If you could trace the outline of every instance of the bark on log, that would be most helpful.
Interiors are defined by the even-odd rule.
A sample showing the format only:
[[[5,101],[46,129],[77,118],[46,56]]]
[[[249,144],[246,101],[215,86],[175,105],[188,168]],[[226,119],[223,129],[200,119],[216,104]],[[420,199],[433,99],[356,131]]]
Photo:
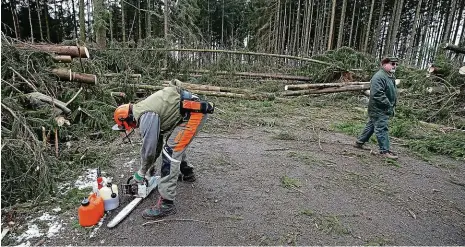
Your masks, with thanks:
[[[72,57],[68,55],[55,55],[57,56],[52,56],[53,61],[59,63],[71,63],[72,61]]]
[[[446,88],[442,86],[437,86],[435,87],[429,87],[425,90],[429,93],[435,93],[442,92],[446,91]]]
[[[257,73],[253,72],[239,72],[219,71],[199,70],[191,70],[190,73],[198,73],[203,74],[208,73],[212,73],[220,75],[225,75],[242,76],[255,77],[268,78],[279,79],[288,80],[307,81],[311,81],[311,78],[303,76],[286,75],[282,74]],[[162,69],[162,71],[166,71],[166,69]]]
[[[33,49],[42,51],[55,53],[59,55],[68,55],[74,58],[77,57],[86,58],[90,58],[89,52],[87,48],[83,46],[78,47],[76,46],[66,46],[56,45],[30,44],[18,44],[14,46],[18,48],[19,49]]]
[[[27,96],[29,100],[39,100],[43,102],[47,103],[54,106],[62,111],[67,114],[71,113],[71,110],[68,108],[67,107],[66,103],[63,102],[59,100],[53,98],[47,95],[45,95],[39,92],[33,92],[25,95]]]
[[[126,75],[127,74],[119,73],[106,73],[108,74],[103,74],[104,77],[120,77],[118,76],[125,77]],[[141,78],[141,74],[131,74],[127,75],[128,77],[133,78]]]
[[[332,93],[339,92],[354,91],[358,91],[365,90],[370,88],[370,84],[365,84],[361,85],[353,85],[341,87],[335,87],[319,89],[313,89],[294,91],[290,91],[284,92],[280,95],[285,96],[296,96],[314,94]]]
[[[73,72],[71,70],[62,68],[58,68],[56,69],[52,69],[52,72],[62,80],[67,81],[71,81],[83,83],[92,84],[97,84],[97,79],[96,75]]]
[[[457,53],[465,54],[465,49],[464,47],[460,47],[452,44],[446,43],[444,47],[443,47],[444,49],[453,51]]]

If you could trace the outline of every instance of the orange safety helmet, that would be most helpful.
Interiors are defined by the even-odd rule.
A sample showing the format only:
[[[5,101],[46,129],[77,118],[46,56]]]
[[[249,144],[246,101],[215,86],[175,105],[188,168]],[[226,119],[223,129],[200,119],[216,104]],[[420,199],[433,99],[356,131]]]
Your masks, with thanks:
[[[114,112],[114,120],[116,123],[112,128],[113,130],[126,131],[131,130],[131,129],[136,127],[136,123],[133,116],[132,111],[132,105],[130,104],[123,104],[116,108]]]

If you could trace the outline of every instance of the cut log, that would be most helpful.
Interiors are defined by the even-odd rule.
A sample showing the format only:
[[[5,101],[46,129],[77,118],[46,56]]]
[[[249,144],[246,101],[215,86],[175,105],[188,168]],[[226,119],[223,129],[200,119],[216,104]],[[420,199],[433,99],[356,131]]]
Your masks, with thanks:
[[[47,103],[54,106],[63,112],[67,114],[71,113],[71,110],[68,108],[67,107],[66,103],[63,102],[53,98],[47,95],[45,95],[39,92],[34,92],[24,95],[30,100],[39,100],[43,102]]]
[[[313,94],[334,93],[339,92],[354,91],[358,91],[365,90],[370,88],[370,84],[365,84],[361,85],[352,85],[341,87],[335,87],[319,89],[313,89],[294,91],[290,91],[284,92],[280,95],[285,96],[296,96]]]
[[[97,79],[96,75],[73,72],[71,70],[62,68],[56,68],[58,69],[53,69],[52,72],[62,80],[67,81],[71,81],[90,84],[95,84],[97,83]]]
[[[103,74],[104,77],[125,77],[126,75],[127,74],[119,73],[106,73],[108,74]],[[141,74],[128,74],[127,76],[131,78],[141,78]]]
[[[110,95],[116,97],[120,97],[125,98],[126,96],[127,95],[123,92],[110,92]]]
[[[465,75],[465,66],[461,67],[459,70],[459,74],[464,75]]]
[[[444,47],[443,47],[444,49],[453,51],[457,53],[465,54],[465,49],[464,47],[460,47],[452,44],[446,43]]]
[[[41,51],[55,53],[59,55],[68,55],[74,58],[77,57],[86,58],[90,58],[89,52],[87,48],[83,46],[77,47],[79,46],[71,46],[53,45],[35,44],[37,45],[29,44],[18,44],[14,45],[19,49],[26,49],[39,50]]]
[[[199,70],[191,70],[190,73],[197,73],[201,74],[210,73],[221,75],[245,76],[252,77],[270,78],[277,79],[289,80],[306,81],[311,81],[311,78],[303,76],[286,75],[282,74],[259,73],[251,72],[239,72],[221,71]],[[161,69],[162,71],[166,71],[166,69]]]
[[[52,56],[53,61],[59,63],[71,63],[72,61],[72,57],[68,55],[55,55],[57,56]]]

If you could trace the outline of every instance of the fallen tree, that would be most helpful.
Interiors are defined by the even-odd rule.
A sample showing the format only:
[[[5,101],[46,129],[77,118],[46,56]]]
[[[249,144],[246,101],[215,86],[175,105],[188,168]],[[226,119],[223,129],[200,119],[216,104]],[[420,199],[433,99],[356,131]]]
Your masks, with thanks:
[[[90,58],[90,56],[89,52],[87,48],[83,46],[64,46],[60,45],[42,44],[32,44],[18,43],[20,44],[15,44],[14,46],[19,49],[25,49],[38,50],[46,52],[54,53],[60,55],[68,55],[74,58],[76,57],[85,58]]]
[[[313,94],[335,93],[338,92],[355,91],[359,91],[368,89],[370,88],[370,84],[363,84],[361,85],[353,85],[338,87],[329,87],[321,89],[312,89],[293,91],[287,91],[280,94],[283,96],[297,96]]]
[[[465,54],[465,47],[461,47],[448,43],[446,43],[443,48],[444,49],[453,51],[457,53]]]
[[[286,75],[282,74],[257,73],[253,72],[247,72],[221,71],[199,70],[191,70],[190,73],[200,73],[198,74],[212,73],[220,75],[225,75],[242,76],[253,77],[268,78],[277,79],[288,80],[307,81],[311,81],[311,78],[303,76]],[[166,71],[166,69],[162,69],[162,71]]]

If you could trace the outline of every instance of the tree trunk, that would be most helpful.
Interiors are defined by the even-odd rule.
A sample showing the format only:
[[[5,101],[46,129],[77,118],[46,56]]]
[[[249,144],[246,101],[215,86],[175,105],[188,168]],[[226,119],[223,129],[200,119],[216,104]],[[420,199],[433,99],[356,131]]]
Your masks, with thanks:
[[[332,9],[331,13],[330,28],[329,32],[328,43],[327,50],[331,50],[332,48],[332,43],[334,35],[335,18],[336,10],[336,0],[332,0]]]
[[[454,42],[456,41],[459,29],[462,26],[460,25],[462,20],[463,12],[465,5],[465,1],[461,0],[459,4],[460,8],[457,15],[457,19],[456,23],[455,30],[452,40],[452,42]],[[462,29],[462,34],[465,30]],[[462,27],[464,26],[463,24]]]
[[[311,37],[312,26],[313,20],[313,0],[309,0],[310,2],[310,18],[308,24],[307,41],[305,45],[306,47],[306,51],[305,55],[309,55],[308,53],[310,49],[310,44],[312,40],[310,37]],[[313,55],[312,53],[311,55]]]
[[[404,0],[400,0],[396,8],[397,9],[396,11],[394,23],[392,31],[391,38],[389,42],[389,44],[387,52],[388,54],[391,53],[394,55],[397,53],[393,51],[394,47],[394,44],[397,37],[397,33],[399,28],[400,18],[402,13],[402,9]]]
[[[49,15],[48,10],[48,1],[46,0],[44,2],[45,8],[44,6],[44,11],[46,26],[47,38],[47,42],[51,42],[50,35],[49,19],[48,16]]]
[[[126,0],[121,0],[120,5],[121,3],[121,7],[122,23],[122,38],[123,46],[126,46],[126,24],[125,15],[126,13],[124,5],[125,1]]]
[[[354,6],[353,6],[351,22],[350,31],[349,29],[350,33],[349,42],[348,46],[351,47],[352,43],[353,34],[354,28],[353,29],[354,25],[355,14],[356,10],[357,0],[354,1]]]
[[[169,45],[168,36],[168,27],[169,9],[169,0],[164,0],[164,35],[165,47],[166,49]],[[164,66],[166,69],[167,65],[168,54],[165,54],[164,62]]]
[[[150,0],[147,0],[147,4],[146,21],[146,38],[151,37],[152,30],[151,25],[151,13],[152,9],[151,2]]]
[[[96,35],[96,40],[97,46],[101,49],[107,48],[106,47],[106,36],[105,17],[105,13],[104,0],[94,0],[94,27]]]
[[[224,47],[224,0],[222,0],[222,9],[221,24],[221,46]]]
[[[31,9],[31,4],[30,0],[28,0],[28,7],[27,7],[28,9],[29,21],[31,36],[31,43],[34,43],[33,27],[32,24]]]
[[[375,0],[372,0],[370,11],[368,23],[365,39],[364,45],[363,47],[363,51],[365,52],[367,51],[369,38],[371,34],[371,25],[372,21],[373,13],[374,8]],[[374,34],[377,36],[380,34]]]
[[[10,7],[12,15],[14,28],[15,33],[15,37],[18,39],[20,39],[20,29],[18,21],[18,19],[16,11],[16,5],[15,1],[10,1]]]
[[[293,49],[290,55],[298,55],[299,45],[300,42],[299,41],[302,37],[302,35],[300,33],[300,18],[301,0],[298,0],[297,15],[296,19],[295,32],[294,38]]]
[[[142,39],[142,24],[141,7],[141,0],[139,0],[138,3],[138,13],[137,11],[138,19],[138,42],[140,45],[140,43]]]
[[[42,26],[41,17],[40,12],[41,14],[39,0],[36,0],[36,10],[38,18],[39,24],[39,28],[41,41],[44,41],[43,34]]]
[[[109,23],[110,39],[110,48],[114,42],[113,27],[113,17],[112,13],[113,11],[111,10],[112,4],[111,0],[109,0],[109,10],[110,8],[109,15]]]
[[[377,24],[375,35],[375,38],[373,38],[371,46],[371,50],[373,55],[377,55],[376,54],[378,50],[378,44],[380,39],[383,40],[384,38],[381,32],[383,24],[383,19],[385,3],[386,0],[382,0],[381,3],[380,11]]]
[[[80,35],[79,39],[82,46],[83,45],[84,45],[86,40],[86,36],[85,19],[85,5],[84,0],[79,0],[79,17]]]
[[[359,31],[359,24],[361,20],[361,10],[363,7],[363,1],[361,1],[360,4],[358,11],[357,18],[358,16],[357,21],[357,23],[356,23],[354,39],[353,45],[354,49],[356,47],[358,43],[357,44],[359,33],[358,35]]]
[[[74,31],[75,37],[76,38],[78,37],[77,26],[78,26],[77,24],[76,15],[75,6],[75,2],[74,0],[70,1],[72,2],[72,6],[73,20]]]
[[[345,15],[347,4],[347,0],[343,0],[343,3],[341,17],[339,28],[338,36],[337,41],[337,48],[339,48],[342,46],[343,42],[344,27],[345,19]]]
[[[319,42],[318,38],[320,36],[316,34],[319,34],[320,26],[321,25],[322,25],[320,20],[321,10],[320,12],[321,7],[318,5],[316,5],[317,9],[317,12],[315,24],[315,29],[313,37],[313,43],[312,54],[316,54],[318,50],[317,46],[318,47]]]
[[[451,0],[450,3],[449,8],[447,8],[447,18],[444,20],[446,21],[445,26],[445,32],[444,32],[441,40],[443,41],[442,42],[451,42],[450,40],[450,36],[452,25],[454,20],[453,19],[455,15],[456,5],[456,0]],[[452,8],[452,9],[450,8],[451,6]],[[454,42],[453,40],[452,42]]]
[[[280,47],[279,54],[284,54],[286,32],[287,20],[287,0],[286,0],[284,4],[284,13],[282,29],[281,30],[282,32],[280,38],[281,36],[281,42]]]

